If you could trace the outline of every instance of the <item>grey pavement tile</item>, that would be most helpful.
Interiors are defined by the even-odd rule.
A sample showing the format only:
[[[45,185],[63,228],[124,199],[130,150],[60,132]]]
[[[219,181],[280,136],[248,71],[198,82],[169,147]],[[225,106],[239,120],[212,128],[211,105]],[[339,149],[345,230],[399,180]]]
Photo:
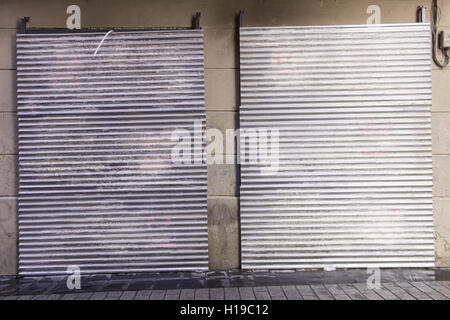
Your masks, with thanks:
[[[361,293],[358,289],[351,284],[341,284],[337,286],[339,287],[344,291],[346,295],[350,297],[351,300],[368,300],[368,298]]]
[[[195,294],[194,299],[197,300],[209,300],[209,288],[198,288],[200,289],[195,289]]]
[[[64,294],[61,298],[61,300],[73,300],[75,299],[77,294],[75,293],[68,293]]]
[[[265,291],[259,290],[258,291],[254,290],[254,292],[256,300],[271,300],[271,298],[267,289]]]
[[[425,284],[429,286],[439,292],[443,295],[448,299],[450,299],[450,289],[443,285],[438,282],[434,281],[426,281]]]
[[[150,300],[164,300],[166,290],[153,290],[151,295],[150,296]]]
[[[224,288],[211,288],[210,291],[210,299],[213,300],[224,300]]]
[[[10,288],[10,290],[14,291],[16,295],[34,295],[34,293],[30,292],[29,291],[29,290],[34,288],[34,284],[30,282],[30,283],[21,284],[19,287],[20,288]]]
[[[450,281],[433,281],[436,282],[441,285],[449,289],[450,289]]]
[[[225,300],[240,300],[240,297],[238,288],[224,288],[225,292]]]
[[[77,296],[73,299],[76,300],[91,300],[89,299],[93,296],[94,292],[83,292],[75,295]]]
[[[10,300],[47,300],[85,300],[89,299],[94,300],[112,299],[129,300],[145,300],[149,299],[158,300],[164,299],[169,300],[188,299],[205,300],[209,299],[216,300],[284,300],[319,299],[353,300],[364,299],[377,300],[386,299],[390,300],[441,299],[450,300],[450,289],[446,286],[448,282],[436,281],[412,281],[414,282],[382,283],[381,289],[368,289],[365,283],[346,284],[304,285],[295,286],[293,285],[261,287],[217,288],[184,289],[156,290],[126,291],[96,292],[82,292],[62,294],[44,294],[38,295],[4,296],[0,298]]]
[[[326,289],[331,293],[336,300],[351,300],[349,296],[345,293],[345,291],[341,289],[338,285],[334,284],[325,284]]]
[[[107,292],[95,292],[90,298],[90,300],[104,300],[106,298],[107,294]]]
[[[390,291],[382,287],[380,283],[380,286],[371,290],[381,297],[385,300],[399,300],[399,298]],[[367,285],[366,283],[366,287],[367,289]]]
[[[399,300],[399,298],[391,292],[388,290],[387,290],[381,286],[380,288],[374,289],[375,292],[386,300]]]
[[[137,292],[135,291],[126,291],[120,296],[120,300],[133,300]]]
[[[294,285],[285,285],[287,286],[282,286],[284,293],[288,300],[303,300],[303,298],[298,291]]]
[[[263,281],[255,281],[252,273],[238,272],[226,272],[222,274],[209,274],[206,283],[206,288],[190,289],[150,290],[155,287],[162,289],[170,283],[171,288],[184,287],[192,283],[192,288],[202,283],[197,275],[193,278],[179,274],[171,274],[170,276],[148,275],[144,278],[132,275],[106,275],[106,280],[96,279],[97,283],[90,282],[85,289],[93,292],[86,292],[79,290],[64,290],[61,280],[51,277],[34,278],[26,281],[0,278],[0,290],[3,295],[0,300],[7,299],[47,299],[76,300],[93,299],[97,300],[110,299],[138,300],[159,299],[175,300],[180,299],[214,299],[250,300],[259,299],[269,300],[282,299],[294,300],[309,299],[368,299],[372,300],[391,299],[411,300],[416,299],[450,299],[450,281],[433,281],[434,277],[444,279],[449,276],[450,272],[440,270],[438,275],[429,274],[434,271],[419,270],[405,271],[397,270],[389,271],[387,277],[383,277],[381,288],[372,290],[367,287],[365,272],[360,270],[343,278],[338,272],[332,273],[311,272],[306,280],[315,285],[258,285],[252,288],[252,284],[264,283]],[[280,283],[289,283],[285,273],[272,273],[263,276],[272,277],[272,281],[266,283],[274,283],[273,276],[280,277]],[[228,277],[224,283],[228,288],[207,288],[208,285],[217,286],[220,277]],[[160,285],[155,282],[160,280],[168,282]],[[298,283],[294,276],[292,283]],[[139,285],[130,286],[139,281]],[[233,277],[240,281],[234,281]],[[413,282],[407,279],[415,279]]]
[[[123,293],[123,291],[111,291],[107,293],[105,300],[118,300]]]
[[[134,298],[134,300],[149,300],[149,298],[151,295],[152,291],[150,290],[138,290]]]
[[[413,281],[411,282],[390,282],[382,283],[381,289],[368,289],[365,283],[346,284],[300,285],[246,287],[185,289],[155,290],[95,292],[77,292],[62,294],[48,294],[13,296],[2,296],[1,299],[18,300],[85,300],[89,299],[94,300],[112,299],[129,300],[160,300],[164,299],[169,300],[187,299],[206,300],[210,299],[215,300],[281,300],[322,299],[351,300],[366,299],[374,300],[389,299],[412,300],[439,299],[446,300],[450,299],[450,281]]]
[[[423,282],[417,281],[412,281],[414,282],[410,282],[413,286],[417,288],[435,300],[446,300],[446,297],[437,291],[432,288],[428,286]]]
[[[241,287],[237,289],[239,289],[239,293],[242,300],[256,300],[255,296],[251,287]]]
[[[166,290],[166,295],[180,295],[181,291],[181,289],[170,289]]]
[[[398,286],[394,283],[383,283],[382,285],[383,287],[391,292],[402,300],[417,300],[413,296],[408,293],[402,288]]]
[[[286,297],[283,290],[280,286],[268,286],[267,288],[269,293],[273,300],[276,297],[282,297],[286,298]]]
[[[366,283],[357,283],[353,284],[355,288],[359,290],[359,292],[360,292],[370,300],[383,300],[385,299],[374,291],[376,290],[370,289],[368,288]]]
[[[287,300],[286,296],[273,296],[272,295],[271,300]]]
[[[311,288],[314,292],[319,298],[321,300],[334,300],[334,298],[326,288],[322,285],[310,285]]]
[[[310,286],[308,285],[297,285],[296,287],[299,292],[305,301],[306,300],[318,300],[319,298],[314,292]]]
[[[194,300],[195,294],[195,289],[182,289],[180,295],[180,300]]]
[[[420,290],[413,286],[408,282],[397,282],[396,285],[404,289],[407,293],[411,295],[415,298],[419,300],[431,300],[433,299]]]
[[[166,291],[165,301],[166,300],[179,300],[180,298],[181,289],[170,289]]]

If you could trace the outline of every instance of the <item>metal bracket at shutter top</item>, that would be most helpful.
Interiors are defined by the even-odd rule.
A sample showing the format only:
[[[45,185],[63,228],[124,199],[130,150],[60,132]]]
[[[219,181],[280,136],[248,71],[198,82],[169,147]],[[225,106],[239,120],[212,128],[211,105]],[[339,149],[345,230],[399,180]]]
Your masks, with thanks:
[[[29,17],[25,17],[21,19],[20,28],[20,34],[31,33],[74,33],[97,32],[107,32],[112,30],[115,31],[153,31],[176,30],[180,30],[201,29],[200,24],[200,18],[201,14],[200,12],[196,12],[192,19],[192,23],[191,27],[139,27],[127,28],[117,27],[89,28],[76,29],[58,28],[27,28],[27,24],[32,19]]]

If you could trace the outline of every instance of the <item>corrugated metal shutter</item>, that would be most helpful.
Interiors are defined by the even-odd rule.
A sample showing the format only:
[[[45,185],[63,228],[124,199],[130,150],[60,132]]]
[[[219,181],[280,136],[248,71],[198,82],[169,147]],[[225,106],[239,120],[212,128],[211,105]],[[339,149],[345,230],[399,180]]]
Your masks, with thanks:
[[[241,173],[242,268],[250,269],[349,267],[429,267],[434,265],[432,202],[432,172],[430,115],[431,95],[430,28],[428,24],[397,24],[393,25],[240,28],[241,107],[240,120],[241,130],[252,128],[279,128],[280,168],[276,174],[260,175],[260,164],[242,164]],[[241,154],[249,151],[241,138]]]
[[[193,133],[195,120],[201,133],[205,130],[203,32],[199,30],[173,30],[101,33],[51,34],[18,34],[17,39],[17,82],[18,90],[20,182],[19,199],[19,275],[65,273],[68,265],[79,265],[82,273],[188,270],[208,270],[206,189],[207,185],[205,162],[181,164],[172,160],[171,151],[177,141],[170,138],[174,129],[185,129]],[[201,155],[204,144],[202,140],[192,150],[194,156]]]

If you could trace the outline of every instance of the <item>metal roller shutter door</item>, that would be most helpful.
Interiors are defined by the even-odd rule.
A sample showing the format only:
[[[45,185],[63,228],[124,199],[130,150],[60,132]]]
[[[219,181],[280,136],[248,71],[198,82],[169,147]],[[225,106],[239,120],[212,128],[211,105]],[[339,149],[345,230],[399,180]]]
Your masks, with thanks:
[[[241,236],[243,269],[255,269],[345,267],[430,267],[434,265],[434,244],[432,206],[432,172],[430,115],[431,95],[430,24],[412,24],[298,27],[240,28],[240,60],[241,94],[240,120],[241,130],[253,128],[279,128],[280,165],[277,174],[260,175],[260,164],[241,164]],[[249,151],[241,137],[241,154]]]
[[[19,274],[24,275],[65,273],[68,265],[78,265],[83,273],[208,270],[206,187],[206,163],[181,164],[171,159],[171,151],[176,142],[170,137],[174,129],[187,129],[192,135],[195,121],[202,134],[205,129],[203,42],[203,30],[171,30],[100,33],[17,34],[17,82],[18,92],[20,185],[18,217],[19,231]],[[197,156],[202,154],[204,143],[201,139],[191,152]]]

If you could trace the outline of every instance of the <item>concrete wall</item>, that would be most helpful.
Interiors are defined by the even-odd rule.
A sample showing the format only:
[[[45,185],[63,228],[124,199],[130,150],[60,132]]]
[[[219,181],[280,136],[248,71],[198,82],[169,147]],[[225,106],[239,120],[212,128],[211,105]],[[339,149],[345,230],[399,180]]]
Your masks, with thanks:
[[[371,3],[381,7],[381,23],[415,22],[415,13],[418,5],[425,5],[429,16],[431,1],[409,0],[239,0],[135,0],[131,1],[115,0],[80,0],[10,1],[0,0],[0,217],[0,274],[14,274],[16,270],[16,213],[17,175],[16,164],[17,150],[15,138],[16,109],[15,104],[15,69],[14,38],[19,18],[26,16],[31,16],[30,27],[65,27],[67,5],[74,4],[80,5],[82,13],[82,27],[109,27],[188,26],[194,13],[199,10],[202,14],[201,25],[205,32],[205,94],[208,126],[223,129],[236,127],[236,97],[235,24],[235,14],[241,9],[245,11],[244,22],[246,26],[348,24],[365,24],[368,16],[366,9]],[[436,231],[436,262],[438,266],[450,266],[450,89],[450,69],[441,70],[433,65],[433,105],[432,109],[434,180],[433,196]],[[239,268],[239,245],[237,168],[232,165],[210,165],[208,169],[208,205],[210,234],[209,238],[210,268],[215,270]],[[440,27],[450,27],[450,1],[439,0],[442,11]]]

